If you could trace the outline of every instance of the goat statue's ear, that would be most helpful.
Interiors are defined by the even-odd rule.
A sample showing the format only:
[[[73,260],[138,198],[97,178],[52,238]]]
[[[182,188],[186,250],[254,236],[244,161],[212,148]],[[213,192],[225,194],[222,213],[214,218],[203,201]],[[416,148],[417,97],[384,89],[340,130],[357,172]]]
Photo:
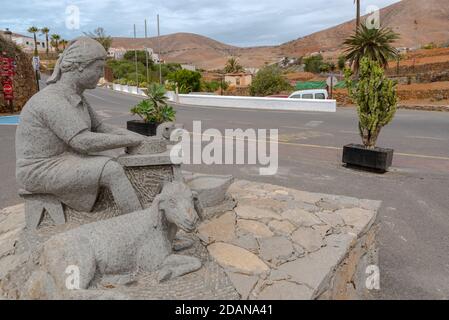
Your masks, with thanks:
[[[202,204],[200,200],[198,192],[194,191],[192,191],[194,208],[195,208],[196,211],[201,220],[204,220],[204,209]]]

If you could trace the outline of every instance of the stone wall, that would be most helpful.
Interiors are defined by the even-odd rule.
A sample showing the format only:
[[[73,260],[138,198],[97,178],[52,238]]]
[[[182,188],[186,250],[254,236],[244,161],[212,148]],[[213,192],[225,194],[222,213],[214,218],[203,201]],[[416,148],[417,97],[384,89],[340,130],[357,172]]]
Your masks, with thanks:
[[[14,77],[13,85],[15,98],[13,99],[15,112],[20,111],[31,96],[37,92],[37,86],[35,78],[35,74],[32,65],[32,57],[24,52],[12,42],[4,39],[0,35],[0,51],[5,51],[9,57],[14,57],[17,64],[16,74]],[[11,112],[6,106],[3,98],[3,94],[0,94],[0,113],[7,112]],[[0,83],[0,91],[2,92],[3,89]]]
[[[426,64],[410,65],[403,65],[399,67],[399,73],[397,68],[390,68],[386,71],[387,75],[395,76],[399,75],[400,76],[406,76],[419,74],[424,73],[434,73],[443,72],[449,69],[449,61],[445,61],[443,62],[439,62]]]
[[[404,85],[399,85],[398,89],[398,93],[399,101],[416,100],[427,100],[440,101],[449,99],[449,82],[443,82],[439,83],[418,84]],[[333,98],[337,100],[338,105],[344,105],[342,106],[350,105],[354,104],[351,98],[348,97],[347,89],[339,89],[335,91]]]

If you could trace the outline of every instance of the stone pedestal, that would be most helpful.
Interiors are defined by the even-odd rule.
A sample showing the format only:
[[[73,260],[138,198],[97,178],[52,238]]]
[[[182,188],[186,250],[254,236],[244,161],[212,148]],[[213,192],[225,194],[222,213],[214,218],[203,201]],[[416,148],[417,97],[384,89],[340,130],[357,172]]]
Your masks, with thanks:
[[[237,181],[230,186],[229,193],[239,202],[236,208],[201,223],[196,234],[180,234],[194,241],[194,246],[179,253],[199,258],[203,266],[200,270],[160,284],[154,274],[139,273],[134,283],[104,287],[97,285],[89,289],[106,290],[110,296],[131,299],[343,299],[364,298],[368,290],[365,286],[368,266],[377,264],[376,238],[377,228],[375,222],[380,202],[332,195],[311,193],[272,185],[245,181]],[[0,296],[10,299],[22,299],[23,285],[39,261],[30,252],[21,249],[24,224],[23,204],[0,211]],[[132,168],[140,168],[142,163],[132,158],[123,158],[123,165],[137,164]]]

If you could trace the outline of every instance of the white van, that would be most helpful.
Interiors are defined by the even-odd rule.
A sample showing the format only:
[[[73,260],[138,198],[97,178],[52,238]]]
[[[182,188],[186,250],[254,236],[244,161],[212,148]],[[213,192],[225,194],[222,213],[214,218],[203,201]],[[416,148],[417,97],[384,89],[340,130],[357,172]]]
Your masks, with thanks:
[[[328,99],[328,94],[327,90],[323,89],[315,89],[311,90],[305,90],[297,91],[291,94],[288,98],[291,99],[319,99],[323,100]]]

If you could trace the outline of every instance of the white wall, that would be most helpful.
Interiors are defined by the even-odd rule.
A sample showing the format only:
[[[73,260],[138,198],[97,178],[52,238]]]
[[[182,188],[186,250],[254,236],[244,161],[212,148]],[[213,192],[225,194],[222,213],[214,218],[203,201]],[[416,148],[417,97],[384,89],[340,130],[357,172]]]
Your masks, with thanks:
[[[228,108],[243,108],[267,110],[301,111],[336,112],[336,100],[322,100],[300,99],[273,98],[255,97],[222,96],[212,95],[199,95],[179,94],[177,98],[173,93],[169,98],[173,101],[181,104],[185,104],[201,106],[210,106]]]

